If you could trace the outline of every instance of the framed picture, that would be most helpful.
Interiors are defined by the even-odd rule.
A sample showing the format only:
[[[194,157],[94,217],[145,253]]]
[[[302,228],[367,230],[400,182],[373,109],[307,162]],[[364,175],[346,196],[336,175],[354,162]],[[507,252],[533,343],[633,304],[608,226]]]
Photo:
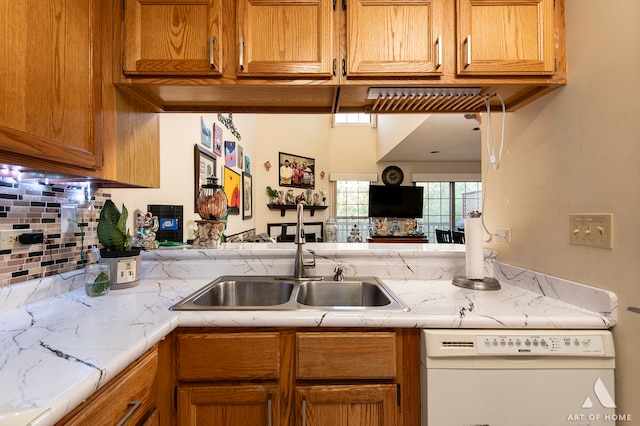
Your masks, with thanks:
[[[236,144],[236,152],[237,162],[237,166],[241,171],[244,170],[244,160],[243,149],[241,145],[240,144]]]
[[[221,126],[214,123],[213,126],[214,130],[213,135],[213,152],[218,156],[222,156],[223,133],[223,130]]]
[[[224,167],[224,182],[223,186],[228,202],[228,214],[238,215],[240,214],[241,184],[240,174],[227,167]]]
[[[315,163],[314,159],[297,155],[280,152],[279,155],[279,182],[280,186],[315,189]]]
[[[205,146],[209,148],[213,147],[212,146],[212,132],[211,128],[206,122],[204,118],[205,117],[201,117],[201,143]]]
[[[225,166],[230,167],[234,167],[237,165],[236,142],[234,141],[224,141]]]
[[[201,185],[206,184],[206,177],[216,177],[216,159],[210,152],[195,143],[194,148],[194,212],[198,214],[197,198]]]
[[[250,160],[248,156],[244,156],[244,161],[245,171],[247,174],[251,174]]]
[[[242,213],[243,220],[252,218],[252,177],[250,174],[243,172],[242,175],[242,183],[243,215]]]

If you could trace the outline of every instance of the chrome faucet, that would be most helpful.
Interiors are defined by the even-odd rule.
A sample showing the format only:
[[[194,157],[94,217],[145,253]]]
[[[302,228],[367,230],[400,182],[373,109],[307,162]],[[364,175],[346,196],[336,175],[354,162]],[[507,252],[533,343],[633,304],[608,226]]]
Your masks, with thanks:
[[[315,255],[312,263],[304,264],[304,257],[302,247],[306,242],[305,236],[303,219],[304,205],[300,202],[297,206],[297,212],[296,233],[294,237],[294,242],[297,246],[294,267],[294,278],[298,279],[305,278],[305,269],[315,268]]]

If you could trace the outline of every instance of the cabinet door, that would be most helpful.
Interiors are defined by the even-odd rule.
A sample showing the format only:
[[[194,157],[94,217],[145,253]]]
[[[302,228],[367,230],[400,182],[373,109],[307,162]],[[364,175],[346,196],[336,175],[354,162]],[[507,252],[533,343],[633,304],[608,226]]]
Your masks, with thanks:
[[[278,387],[274,385],[248,385],[244,386],[178,386],[177,393],[178,426],[187,426],[204,425],[211,426],[268,426],[279,423],[279,406]]]
[[[391,426],[397,424],[397,385],[339,385],[337,386],[315,386],[297,387],[295,396],[297,415],[296,425],[316,426],[356,425],[361,426]]]
[[[440,75],[443,71],[443,9],[442,0],[410,0],[398,2],[397,0],[355,0],[348,3],[346,14],[346,64],[346,77],[408,76]]]
[[[458,74],[467,75],[549,75],[554,73],[555,46],[554,41],[554,0],[458,0]]]
[[[56,1],[23,0],[19,1],[4,1],[0,10],[0,25],[3,35],[0,41],[0,145],[0,151],[91,169],[102,166],[102,148],[99,142],[101,95],[101,57],[99,25],[99,3],[95,1],[60,0]]]
[[[334,49],[337,38],[335,31],[335,14],[333,10],[332,0],[237,0],[237,29],[239,48],[238,76],[255,76],[301,78],[302,77],[329,78],[333,75]]]
[[[125,0],[125,56],[123,72],[128,75],[152,75],[215,76],[221,74],[222,30],[220,23],[222,14],[222,0],[182,0],[169,2],[165,0]]]

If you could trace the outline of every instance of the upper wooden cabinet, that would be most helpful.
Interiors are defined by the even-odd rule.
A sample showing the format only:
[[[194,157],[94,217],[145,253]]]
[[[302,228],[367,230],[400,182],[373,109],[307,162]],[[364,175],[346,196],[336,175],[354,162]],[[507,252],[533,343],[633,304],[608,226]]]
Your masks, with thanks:
[[[120,0],[96,0],[80,1],[70,0],[48,1],[26,0],[22,1],[3,1],[0,13],[0,27],[6,30],[0,44],[0,98],[6,101],[0,103],[0,157],[5,164],[19,167],[22,172],[36,171],[38,175],[61,179],[70,178],[74,180],[90,178],[95,182],[111,186],[136,186],[159,187],[159,147],[157,137],[157,114],[139,99],[118,91],[113,83],[117,61],[118,77],[121,71],[120,55],[114,55],[114,42],[119,39],[122,5]]]
[[[164,0],[126,0],[124,17],[125,23],[125,35],[123,71],[127,75],[186,75],[219,76],[222,72],[222,44],[223,36],[221,23],[222,15],[222,0],[185,0],[168,2]]]
[[[457,51],[458,74],[463,75],[549,75],[554,74],[555,45],[554,0],[458,0],[457,25],[458,30]]]
[[[125,70],[119,76],[121,86],[162,111],[277,112],[373,112],[479,112],[485,109],[485,98],[500,94],[510,112],[566,84],[564,0],[228,0],[125,0],[126,7],[124,56]],[[405,88],[446,89],[430,96],[448,96],[442,103],[420,103],[396,103],[399,98],[411,96],[400,90]],[[461,95],[451,88],[475,88],[473,102],[462,104],[451,98]],[[371,88],[392,88],[383,100]],[[496,96],[491,102],[491,109],[502,109]]]
[[[335,43],[337,38],[333,0],[237,0],[237,9],[238,61],[237,72],[238,76],[258,76],[299,78],[303,77],[328,78],[334,75]]]
[[[101,57],[100,43],[91,36],[99,24],[98,2],[66,0],[51,2],[29,1],[3,1],[0,16],[0,28],[4,28],[0,44],[0,108],[0,151],[4,151],[3,160],[10,156],[22,155],[59,163],[91,169],[102,166],[102,147],[100,143]]]
[[[443,73],[444,12],[442,0],[409,0],[400,2],[393,0],[353,0],[348,3],[346,11],[346,53],[344,74],[348,77],[414,77],[440,75]]]

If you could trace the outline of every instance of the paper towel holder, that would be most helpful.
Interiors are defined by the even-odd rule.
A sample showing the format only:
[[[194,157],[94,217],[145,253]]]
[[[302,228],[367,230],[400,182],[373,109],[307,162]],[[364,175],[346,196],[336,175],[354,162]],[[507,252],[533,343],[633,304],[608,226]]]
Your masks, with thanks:
[[[464,288],[483,291],[494,290],[498,290],[502,288],[498,280],[494,278],[488,277],[481,279],[469,279],[465,277],[457,276],[452,281],[453,285]]]
[[[491,277],[477,278],[468,278],[465,276],[456,276],[451,283],[459,287],[470,289],[483,291],[492,290],[497,290],[501,289],[501,286],[497,279]],[[473,218],[476,219],[481,217],[481,212],[474,211],[469,214],[469,218]],[[469,262],[469,252],[467,249],[467,262]],[[469,274],[469,269],[467,266],[467,277]],[[469,244],[469,238],[465,243]],[[473,274],[477,275],[483,276],[479,274]]]

